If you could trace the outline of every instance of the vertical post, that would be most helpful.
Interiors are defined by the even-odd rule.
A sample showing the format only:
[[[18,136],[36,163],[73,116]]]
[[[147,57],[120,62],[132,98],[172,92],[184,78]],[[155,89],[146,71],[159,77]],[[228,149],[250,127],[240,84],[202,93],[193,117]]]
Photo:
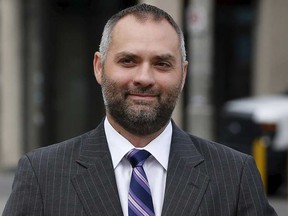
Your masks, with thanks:
[[[212,24],[213,0],[190,0],[187,12],[187,26],[189,37],[189,71],[188,75],[189,79],[188,87],[189,89],[188,108],[187,112],[189,120],[187,125],[189,130],[198,136],[209,139],[213,139],[213,110],[211,98],[212,78],[212,28]]]
[[[1,20],[0,29],[0,85],[0,134],[0,147],[1,162],[2,166],[8,168],[16,166],[18,160],[20,155],[23,142],[23,137],[22,130],[23,132],[22,111],[22,92],[23,88],[22,83],[22,70],[21,29],[21,0],[1,0],[0,22]]]
[[[27,16],[25,17],[26,25],[24,41],[25,41],[25,85],[26,89],[25,102],[25,126],[24,130],[26,139],[24,151],[29,151],[35,148],[39,147],[41,138],[41,128],[43,127],[44,121],[43,109],[44,97],[43,89],[44,81],[43,67],[42,63],[43,59],[42,54],[43,50],[43,43],[41,35],[41,26],[44,25],[45,26],[43,29],[47,28],[44,23],[42,17],[43,12],[42,9],[43,5],[45,2],[37,0],[29,0],[28,3],[26,1],[25,9]]]
[[[266,146],[263,138],[257,138],[253,143],[252,149],[252,153],[255,160],[256,164],[261,176],[265,191],[267,191],[267,152],[267,148]]]

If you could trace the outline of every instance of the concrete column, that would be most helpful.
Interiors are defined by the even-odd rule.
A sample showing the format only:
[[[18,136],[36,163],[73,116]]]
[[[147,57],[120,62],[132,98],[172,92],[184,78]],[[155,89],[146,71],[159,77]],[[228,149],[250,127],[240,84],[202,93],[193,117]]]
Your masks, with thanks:
[[[189,94],[188,109],[186,113],[188,114],[188,130],[198,136],[208,139],[213,139],[213,108],[211,98],[212,76],[212,56],[213,52],[212,45],[212,22],[213,0],[190,0],[187,12],[187,25],[189,37],[189,75],[189,84],[188,82]]]
[[[176,0],[178,1],[172,0],[141,0],[138,2],[143,3],[144,3],[156,6],[164,10],[171,15],[177,24],[181,27],[182,25],[182,11],[183,1],[181,0]],[[182,115],[183,111],[183,98],[181,97],[178,102],[173,113],[173,119],[177,124],[178,126],[182,127],[183,125]]]
[[[288,27],[287,23],[288,15],[288,0],[277,0],[273,1],[269,0],[259,1],[259,8],[258,25],[256,29],[256,44],[255,71],[253,81],[253,91],[254,95],[275,94],[288,90],[288,74],[287,70],[288,66],[288,45],[287,41],[288,35]]]
[[[141,0],[138,2],[143,3],[144,3],[156,6],[162,9],[170,14],[179,26],[181,26],[182,22],[181,18],[182,16],[182,10],[183,0],[176,0],[178,1],[172,0]]]
[[[23,141],[23,137],[22,130],[23,132],[22,111],[22,92],[23,88],[21,75],[22,73],[21,32],[22,25],[21,24],[21,6],[20,4],[21,0],[1,0],[0,17],[0,73],[0,146],[0,166],[8,168],[13,167],[16,165],[21,153],[21,149]]]

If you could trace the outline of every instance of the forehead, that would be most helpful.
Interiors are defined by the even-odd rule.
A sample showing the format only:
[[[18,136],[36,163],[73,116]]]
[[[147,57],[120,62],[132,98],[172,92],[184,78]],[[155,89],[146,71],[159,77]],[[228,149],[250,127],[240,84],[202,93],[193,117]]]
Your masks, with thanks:
[[[125,49],[140,50],[166,52],[172,52],[176,55],[180,54],[179,43],[179,39],[178,35],[175,30],[168,21],[164,19],[158,20],[154,20],[148,17],[147,19],[141,20],[138,19],[132,15],[129,15],[119,20],[115,26],[112,32],[112,38],[110,46],[111,51],[114,51],[118,49]]]

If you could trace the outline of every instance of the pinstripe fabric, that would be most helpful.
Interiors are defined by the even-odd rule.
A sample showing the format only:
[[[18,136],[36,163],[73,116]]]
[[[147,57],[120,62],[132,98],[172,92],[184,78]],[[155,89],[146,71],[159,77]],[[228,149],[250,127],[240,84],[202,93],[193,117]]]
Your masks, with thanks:
[[[273,208],[268,203],[262,186],[261,179],[253,159],[249,156],[233,150],[222,145],[198,138],[190,135],[180,130],[173,124],[173,132],[171,149],[169,161],[165,196],[162,215],[181,215],[214,216],[218,215],[225,216],[271,216],[277,215]]]
[[[113,215],[118,216],[123,215],[119,199],[111,158],[109,152],[102,122],[95,130],[73,139],[58,144],[32,151],[21,158],[16,172],[12,191],[3,213],[4,216],[36,216],[47,215],[60,216]],[[269,206],[262,187],[261,180],[253,159],[248,156],[221,145],[194,137],[177,128],[173,122],[173,133],[171,147],[162,215],[168,216],[172,215],[181,216],[193,215],[202,216],[273,216],[278,214]]]
[[[25,216],[38,216],[45,215],[58,216],[115,215],[122,215],[122,211],[119,199],[112,163],[107,145],[103,124],[97,128],[97,129],[81,136],[55,145],[38,149],[29,153],[21,158],[16,173],[13,185],[13,189],[5,208],[3,215],[8,216],[20,215]]]

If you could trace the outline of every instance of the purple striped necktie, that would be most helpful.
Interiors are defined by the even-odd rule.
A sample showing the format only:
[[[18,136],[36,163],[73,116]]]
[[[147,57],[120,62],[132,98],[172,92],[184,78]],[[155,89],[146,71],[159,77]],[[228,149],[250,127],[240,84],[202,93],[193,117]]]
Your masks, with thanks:
[[[144,170],[143,165],[145,161],[151,154],[145,150],[133,149],[127,153],[126,157],[129,161],[133,168],[130,185],[128,197],[128,210],[129,216],[154,216],[154,210],[151,193],[148,181]]]

